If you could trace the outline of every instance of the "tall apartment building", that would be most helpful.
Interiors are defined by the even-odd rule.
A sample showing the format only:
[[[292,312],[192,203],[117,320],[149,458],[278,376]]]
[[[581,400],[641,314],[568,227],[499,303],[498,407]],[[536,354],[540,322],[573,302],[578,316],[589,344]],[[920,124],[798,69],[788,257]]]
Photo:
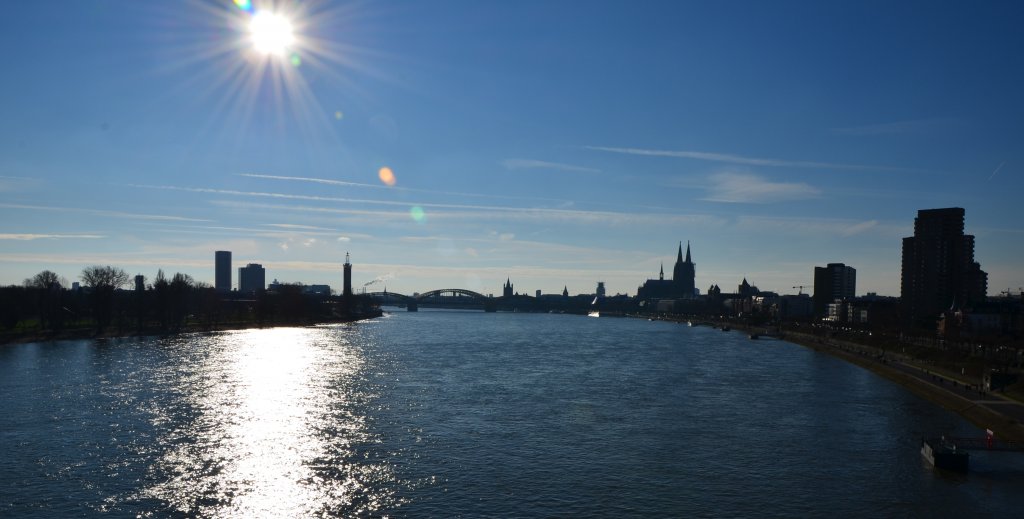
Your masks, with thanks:
[[[215,251],[215,289],[219,292],[230,292],[232,283],[231,280],[231,251]]]
[[[942,311],[953,308],[968,307],[985,299],[987,291],[987,275],[974,260],[974,235],[964,235],[964,222],[965,210],[961,207],[920,210],[914,224],[914,236],[903,238],[902,257],[901,304],[904,320],[913,326],[930,327],[934,325]]]
[[[239,268],[239,293],[251,294],[256,292],[265,290],[266,286],[265,275],[265,270],[261,264],[250,263],[245,267]]]
[[[856,291],[856,269],[841,263],[830,263],[825,267],[814,267],[813,303],[815,316],[822,317],[828,314],[828,305],[836,300],[845,300],[854,298]]]

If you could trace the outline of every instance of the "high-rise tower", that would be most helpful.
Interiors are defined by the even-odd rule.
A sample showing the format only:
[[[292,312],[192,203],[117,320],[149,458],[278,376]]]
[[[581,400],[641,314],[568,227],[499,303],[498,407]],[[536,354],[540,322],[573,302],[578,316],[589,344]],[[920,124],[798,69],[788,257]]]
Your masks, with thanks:
[[[841,263],[830,263],[825,267],[814,267],[813,303],[815,315],[820,317],[828,314],[828,305],[838,299],[851,299],[855,297],[856,283],[856,269]]]
[[[987,275],[974,260],[974,235],[964,235],[964,222],[965,210],[961,208],[919,210],[914,225],[914,236],[903,238],[902,259],[901,302],[905,320],[912,325],[928,327],[933,325],[943,310],[968,306],[984,300],[987,292]]]
[[[231,257],[232,253],[229,251],[215,251],[215,289],[219,292],[230,292],[231,288]]]
[[[249,295],[266,290],[265,270],[262,265],[254,263],[250,263],[245,267],[239,268],[239,292]]]

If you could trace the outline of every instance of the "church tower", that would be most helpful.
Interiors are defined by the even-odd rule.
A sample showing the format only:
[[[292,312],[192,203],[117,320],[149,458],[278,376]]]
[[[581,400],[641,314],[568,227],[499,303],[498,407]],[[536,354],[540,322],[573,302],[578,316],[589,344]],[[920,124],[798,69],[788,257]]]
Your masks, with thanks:
[[[673,283],[677,297],[688,298],[692,298],[695,294],[695,264],[692,262],[689,241],[687,245],[686,253],[684,261],[680,242],[677,254],[677,260],[673,270]]]
[[[510,278],[508,278],[505,285],[503,287],[503,297],[512,297],[513,295],[513,286],[510,281]]]

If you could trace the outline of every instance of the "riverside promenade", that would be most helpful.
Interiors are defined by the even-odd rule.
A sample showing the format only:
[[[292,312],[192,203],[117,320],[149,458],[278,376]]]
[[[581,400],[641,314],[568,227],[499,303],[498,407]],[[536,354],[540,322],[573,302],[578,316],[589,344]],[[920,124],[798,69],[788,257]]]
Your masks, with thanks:
[[[977,381],[966,380],[948,373],[939,373],[917,360],[891,351],[884,351],[870,346],[807,334],[787,331],[783,340],[828,353],[865,368],[899,384],[914,393],[960,415],[980,428],[993,430],[999,439],[1017,442],[1024,441],[1024,403],[995,392],[983,391]]]

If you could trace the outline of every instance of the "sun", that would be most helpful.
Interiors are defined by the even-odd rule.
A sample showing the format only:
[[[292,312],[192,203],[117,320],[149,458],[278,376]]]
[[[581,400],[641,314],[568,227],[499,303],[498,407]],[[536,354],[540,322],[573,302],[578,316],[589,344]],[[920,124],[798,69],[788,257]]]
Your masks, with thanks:
[[[267,11],[260,11],[253,16],[249,25],[250,35],[254,49],[258,52],[268,55],[284,56],[289,48],[295,41],[291,22],[282,15]]]

